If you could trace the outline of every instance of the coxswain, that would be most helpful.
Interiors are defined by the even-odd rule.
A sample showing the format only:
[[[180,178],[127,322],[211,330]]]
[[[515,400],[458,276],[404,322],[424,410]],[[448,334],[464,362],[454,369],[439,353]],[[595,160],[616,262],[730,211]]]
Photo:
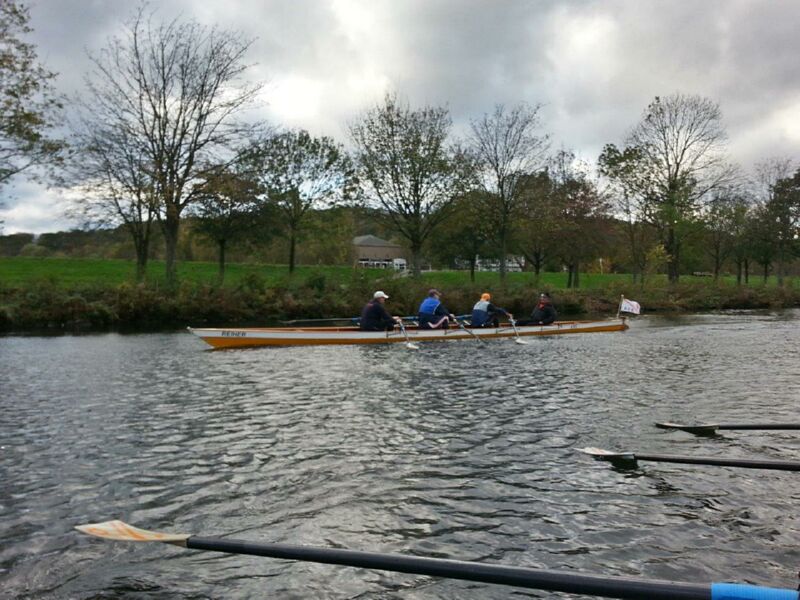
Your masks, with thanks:
[[[394,329],[395,324],[400,322],[400,317],[390,315],[384,305],[389,296],[382,291],[376,291],[373,296],[372,300],[366,304],[362,312],[360,320],[360,329],[363,331],[389,331]]]
[[[533,311],[530,319],[516,322],[519,325],[548,325],[553,323],[557,318],[557,313],[553,305],[549,293],[541,293],[539,299],[539,301]]]
[[[499,316],[504,315],[509,319],[513,319],[513,315],[506,310],[496,306],[491,303],[491,295],[488,293],[483,293],[478,301],[473,308],[470,323],[472,327],[499,327]]]
[[[429,290],[427,298],[421,303],[418,313],[419,327],[431,329],[447,329],[450,319],[455,320],[455,316],[441,303],[440,299],[441,293],[435,289]]]

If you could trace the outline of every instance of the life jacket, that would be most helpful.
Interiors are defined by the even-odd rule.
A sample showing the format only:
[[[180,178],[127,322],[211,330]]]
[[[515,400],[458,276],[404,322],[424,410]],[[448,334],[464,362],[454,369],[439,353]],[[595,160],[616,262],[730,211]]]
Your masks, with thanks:
[[[436,310],[441,303],[439,299],[431,296],[425,299],[421,304],[419,308],[419,314],[423,314],[434,315]]]
[[[488,309],[490,302],[485,300],[480,300],[473,307],[471,319],[471,325],[475,327],[480,327],[484,325],[488,319],[489,316]]]

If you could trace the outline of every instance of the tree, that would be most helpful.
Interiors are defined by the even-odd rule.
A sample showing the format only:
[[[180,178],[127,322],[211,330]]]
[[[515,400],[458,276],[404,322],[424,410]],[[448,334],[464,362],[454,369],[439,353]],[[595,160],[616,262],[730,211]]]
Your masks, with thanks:
[[[470,274],[470,281],[475,282],[475,272],[478,256],[484,254],[491,238],[491,230],[488,219],[489,209],[488,194],[481,190],[475,190],[455,199],[452,205],[450,215],[442,224],[431,244],[435,254],[451,263],[461,260],[465,261],[469,264]]]
[[[240,160],[230,165],[222,165],[208,173],[203,184],[199,187],[196,211],[199,218],[197,230],[217,244],[218,254],[218,278],[220,285],[224,282],[226,259],[226,250],[231,240],[240,239],[259,223],[255,215],[257,208],[256,197],[260,191],[255,175]]]
[[[57,76],[38,63],[35,47],[22,39],[31,32],[29,8],[14,0],[3,0],[0,4],[0,187],[14,175],[37,166],[47,165],[55,160],[64,147],[63,142],[47,136],[47,132],[56,125],[61,106],[61,99],[53,92],[52,81]]]
[[[497,205],[493,215],[496,220],[496,232],[500,256],[500,278],[504,281],[506,273],[506,255],[522,200],[521,180],[539,170],[542,165],[548,145],[548,136],[535,133],[540,126],[539,105],[520,104],[508,110],[502,105],[497,105],[494,111],[471,123],[471,145],[479,165],[480,180],[486,190],[496,198]]]
[[[800,169],[793,176],[780,179],[775,185],[772,200],[767,204],[768,216],[774,224],[776,255],[778,262],[777,278],[779,286],[783,286],[786,273],[786,264],[797,255],[800,248],[798,241],[800,237]]]
[[[733,254],[737,243],[742,241],[738,234],[742,224],[742,216],[747,207],[745,198],[734,188],[724,188],[714,192],[703,214],[703,222],[705,233],[704,249],[712,260],[714,280],[718,281],[723,263]]]
[[[669,257],[667,266],[669,282],[678,282],[683,232],[688,230],[684,223],[694,220],[704,200],[715,190],[731,182],[735,172],[727,162],[724,150],[726,135],[722,122],[721,112],[717,104],[703,97],[676,94],[664,98],[656,97],[626,140],[626,146],[621,152],[612,145],[605,147],[609,154],[622,159],[616,166],[633,175],[626,178],[626,182],[646,206],[644,213],[647,219],[659,232],[663,246]]]
[[[256,145],[251,152],[256,165],[257,177],[266,199],[277,207],[283,221],[289,241],[289,272],[294,272],[296,258],[296,243],[310,209],[329,208],[351,197],[353,193],[354,176],[350,160],[340,145],[327,137],[313,137],[305,130],[296,130],[273,135]]]
[[[165,239],[167,280],[173,285],[176,281],[176,254],[181,216],[185,208],[198,198],[209,165],[221,164],[232,146],[250,132],[251,128],[237,122],[235,118],[260,90],[260,84],[244,84],[239,78],[247,68],[243,58],[251,43],[238,33],[204,26],[192,21],[157,24],[145,16],[141,7],[121,38],[113,38],[99,55],[90,56],[95,67],[88,82],[88,94],[85,126],[106,132],[108,145],[126,143],[134,145],[146,175],[146,185],[152,188],[158,207],[158,217]]]
[[[586,166],[577,163],[573,152],[562,150],[554,157],[548,170],[552,181],[551,202],[558,212],[558,220],[556,225],[558,250],[567,267],[568,273],[567,288],[577,288],[580,284],[580,265],[598,256],[607,232],[607,222],[605,218],[608,208],[606,200],[599,191],[594,181],[590,180]]]
[[[628,245],[628,253],[631,265],[633,284],[639,279],[643,286],[645,274],[650,270],[648,263],[648,256],[658,256],[651,251],[657,246],[661,247],[657,234],[648,217],[648,210],[652,204],[648,201],[652,194],[648,187],[649,180],[646,176],[646,171],[640,170],[640,153],[638,149],[629,147],[620,152],[613,144],[608,144],[604,148],[598,160],[599,173],[610,183],[608,192],[617,211],[624,219],[624,232]]]
[[[535,174],[527,176],[520,183],[521,202],[519,216],[519,225],[514,248],[524,256],[526,261],[533,269],[537,281],[546,261],[553,254],[557,240],[559,209],[553,201],[554,183],[547,169]]]
[[[440,223],[449,216],[452,204],[458,196],[466,191],[471,177],[469,156],[456,147],[447,145],[451,124],[447,109],[439,107],[426,107],[415,110],[397,100],[397,95],[387,94],[383,103],[365,112],[358,121],[350,127],[358,173],[366,200],[381,207],[398,232],[408,243],[412,258],[412,274],[419,278],[421,271],[421,254],[423,245]]]

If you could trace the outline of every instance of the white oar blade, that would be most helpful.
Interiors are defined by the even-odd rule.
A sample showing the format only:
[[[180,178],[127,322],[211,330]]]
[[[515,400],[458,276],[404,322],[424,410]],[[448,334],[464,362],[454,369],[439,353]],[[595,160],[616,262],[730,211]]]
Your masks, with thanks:
[[[191,536],[187,534],[171,534],[151,531],[138,528],[127,524],[118,520],[114,520],[105,522],[93,524],[80,525],[75,527],[78,531],[97,537],[114,540],[145,542],[168,542],[170,543],[183,542]]]
[[[515,343],[519,344],[520,345],[528,345],[528,342],[523,340],[520,338],[515,338]]]
[[[659,428],[673,430],[681,430],[692,433],[715,433],[719,426],[715,424],[688,425],[669,422],[658,422],[654,424]]]
[[[623,460],[635,460],[635,455],[629,452],[627,453],[612,452],[604,449],[593,447],[587,447],[580,449],[576,449],[580,452],[591,456],[597,459],[602,460],[620,459]]]
[[[406,348],[412,350],[418,350],[419,348],[418,346],[410,342],[409,341],[406,345]]]

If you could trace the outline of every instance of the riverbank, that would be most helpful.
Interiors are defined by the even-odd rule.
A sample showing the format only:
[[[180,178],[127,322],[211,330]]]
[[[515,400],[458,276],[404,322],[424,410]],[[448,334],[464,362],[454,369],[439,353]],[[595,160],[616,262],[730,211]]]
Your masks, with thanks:
[[[630,276],[617,274],[582,274],[582,289],[565,289],[566,277],[561,273],[544,273],[537,279],[530,273],[512,273],[502,286],[496,273],[478,273],[478,281],[470,283],[468,273],[452,271],[426,272],[420,280],[399,276],[395,272],[337,267],[301,267],[290,277],[285,267],[250,265],[232,265],[225,285],[215,284],[213,263],[184,263],[181,270],[182,281],[176,289],[169,289],[158,276],[158,265],[154,265],[154,277],[143,283],[132,282],[132,265],[126,261],[86,261],[63,259],[8,259],[0,261],[0,332],[142,330],[146,331],[174,329],[190,326],[251,326],[275,324],[282,320],[357,316],[377,288],[391,296],[387,305],[394,314],[412,315],[430,287],[442,289],[444,304],[456,314],[468,313],[480,293],[491,290],[495,303],[518,315],[528,315],[539,291],[550,291],[561,316],[608,315],[615,312],[621,294],[640,302],[645,312],[690,312],[731,309],[776,309],[800,306],[800,288],[792,284],[780,288],[769,282],[738,286],[732,280],[686,276],[680,284],[670,287],[660,276],[643,285],[632,284]]]

